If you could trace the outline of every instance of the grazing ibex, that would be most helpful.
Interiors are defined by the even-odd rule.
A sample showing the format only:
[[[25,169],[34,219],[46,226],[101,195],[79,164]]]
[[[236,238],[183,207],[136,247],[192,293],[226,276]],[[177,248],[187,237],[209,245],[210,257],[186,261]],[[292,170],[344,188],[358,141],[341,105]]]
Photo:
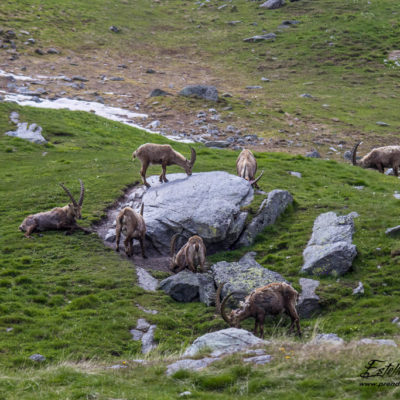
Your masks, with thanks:
[[[366,155],[357,163],[356,157],[357,149],[361,142],[357,142],[353,148],[351,153],[351,157],[353,165],[359,166],[363,168],[371,168],[376,169],[383,174],[385,168],[393,168],[394,174],[398,177],[398,170],[400,163],[400,146],[385,146],[373,149]]]
[[[175,234],[171,240],[171,261],[170,270],[175,273],[177,273],[188,267],[192,272],[196,272],[197,267],[200,267],[200,271],[204,273],[204,267],[206,255],[206,248],[203,241],[201,237],[197,235],[190,237],[186,244],[180,249],[175,256],[175,249],[176,239],[181,234]]]
[[[60,230],[67,230],[71,233],[76,230],[81,230],[86,233],[90,233],[90,231],[78,225],[75,219],[81,219],[81,209],[84,197],[84,193],[85,191],[83,182],[79,179],[80,185],[80,197],[77,203],[69,190],[60,182],[60,186],[65,190],[72,203],[69,204],[63,207],[56,207],[49,211],[37,213],[26,217],[19,227],[20,231],[26,231],[25,236],[30,238],[30,234],[35,231]]]
[[[291,317],[291,325],[288,332],[291,332],[296,324],[298,336],[301,336],[299,317],[296,308],[299,293],[288,284],[284,283],[272,283],[254,290],[240,304],[239,308],[231,311],[229,315],[226,314],[225,307],[227,301],[234,293],[230,294],[223,299],[222,304],[220,302],[220,297],[224,282],[218,288],[216,295],[216,305],[217,309],[221,314],[223,318],[231,327],[240,328],[240,322],[249,317],[254,317],[255,321],[254,334],[257,334],[257,328],[260,327],[260,337],[263,338],[264,334],[264,320],[267,314],[276,315],[285,312]]]
[[[121,233],[121,230],[125,236],[124,245],[126,255],[129,257],[133,256],[133,239],[138,239],[140,243],[142,256],[143,258],[147,258],[145,254],[144,246],[144,242],[146,231],[146,227],[145,222],[143,216],[143,212],[144,204],[142,203],[140,214],[136,213],[132,208],[126,207],[120,211],[116,219],[116,251],[119,252],[119,245]]]
[[[166,167],[175,164],[183,168],[188,176],[192,175],[192,169],[196,159],[196,151],[191,147],[191,159],[187,160],[183,155],[176,151],[169,145],[164,145],[149,143],[147,143],[140,146],[137,150],[133,152],[132,157],[133,159],[138,158],[142,165],[140,172],[143,182],[147,187],[151,187],[146,180],[146,173],[147,169],[150,164],[161,164],[162,168],[162,172],[159,178],[160,182],[168,182],[166,175]]]
[[[251,185],[253,185],[258,188],[257,182],[262,176],[264,171],[262,171],[260,175],[256,180],[255,177],[257,169],[257,163],[255,158],[252,152],[247,149],[243,149],[239,155],[236,162],[237,174],[241,177],[249,181]]]

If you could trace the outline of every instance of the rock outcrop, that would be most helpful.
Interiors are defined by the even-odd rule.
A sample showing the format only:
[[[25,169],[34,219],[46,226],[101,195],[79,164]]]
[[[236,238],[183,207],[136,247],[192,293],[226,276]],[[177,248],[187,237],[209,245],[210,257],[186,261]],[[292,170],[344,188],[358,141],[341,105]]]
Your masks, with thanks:
[[[351,213],[345,216],[338,216],[333,212],[328,212],[318,216],[315,220],[311,239],[309,241],[306,248],[303,253],[304,263],[301,271],[309,274],[318,275],[342,275],[348,271],[351,267],[353,260],[357,254],[356,247],[352,242],[352,238],[354,231],[354,223],[353,218],[359,215],[355,213]]]

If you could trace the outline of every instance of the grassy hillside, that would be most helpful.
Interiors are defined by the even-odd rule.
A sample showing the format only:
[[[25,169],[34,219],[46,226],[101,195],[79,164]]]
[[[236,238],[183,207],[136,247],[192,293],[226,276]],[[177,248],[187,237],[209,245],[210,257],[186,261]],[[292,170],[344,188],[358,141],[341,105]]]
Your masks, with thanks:
[[[0,384],[4,393],[8,392],[10,379],[19,381],[21,372],[44,380],[44,385],[51,385],[53,380],[73,379],[76,373],[82,380],[86,373],[76,371],[71,365],[88,362],[95,371],[101,366],[140,357],[139,344],[131,340],[129,331],[140,316],[157,325],[156,339],[159,343],[151,375],[155,380],[159,373],[162,384],[164,357],[172,357],[200,334],[225,327],[225,322],[202,304],[179,304],[162,293],[147,293],[135,285],[135,276],[132,265],[105,247],[96,235],[76,234],[68,237],[60,232],[48,232],[29,241],[16,229],[26,215],[66,203],[65,196],[58,184],[63,181],[74,193],[78,190],[78,177],[84,181],[87,189],[83,210],[85,226],[101,217],[106,206],[122,193],[123,188],[137,180],[139,166],[130,160],[132,150],[150,138],[143,132],[84,113],[23,108],[10,104],[0,103],[0,129],[5,132],[9,127],[8,116],[11,111],[18,111],[23,121],[36,122],[44,128],[44,136],[51,141],[43,147],[5,136],[0,136],[1,186],[1,213],[0,328],[1,342],[0,361],[8,372]],[[355,243],[359,252],[352,272],[339,279],[322,277],[319,293],[324,305],[322,315],[316,319],[301,322],[307,342],[315,332],[335,332],[347,339],[369,336],[397,336],[398,327],[390,322],[399,312],[399,284],[397,276],[398,261],[390,257],[390,251],[398,247],[397,239],[387,238],[384,233],[386,227],[394,225],[398,201],[392,196],[398,184],[396,178],[334,162],[280,154],[261,153],[257,156],[260,168],[269,171],[260,183],[265,192],[275,188],[288,189],[295,198],[295,206],[280,219],[276,225],[261,235],[253,247],[210,257],[210,261],[238,259],[245,251],[256,250],[261,264],[281,273],[297,287],[302,259],[302,251],[310,235],[314,217],[330,209],[340,213],[357,212]],[[227,395],[244,376],[258,380],[257,372],[248,367],[233,373],[228,363],[224,364],[221,383],[201,384],[201,378],[183,376],[184,381],[170,383],[175,391],[191,382],[201,391],[225,389]],[[195,171],[219,169],[234,173],[236,153],[196,147],[198,154]],[[266,334],[278,340],[271,350],[276,352],[280,342],[289,340],[290,346],[298,346],[302,343],[283,338],[288,320],[266,324]],[[27,358],[34,353],[45,354],[50,370],[32,371],[33,363]],[[352,291],[360,279],[364,284],[367,293],[361,297],[352,296]],[[160,310],[158,315],[143,314],[135,304]],[[174,147],[185,154],[189,154],[188,146],[175,143]],[[113,379],[99,371],[102,380],[112,379],[106,385],[115,388]],[[148,372],[144,370],[143,376],[134,378],[145,386]],[[262,379],[257,387],[254,392],[264,391],[266,383]],[[302,172],[301,180],[289,175],[288,171]],[[161,136],[150,136],[152,142],[166,142]],[[275,380],[271,385],[281,390],[283,384]],[[359,370],[364,362],[358,362],[350,368]],[[355,190],[354,185],[365,185],[364,191]],[[35,398],[37,388],[27,391]],[[243,326],[250,329],[253,323],[249,321]],[[370,353],[363,353],[363,359],[368,359]],[[152,167],[152,172],[158,173],[157,167]],[[169,172],[178,171],[175,166]]]
[[[400,3],[393,0],[368,1],[328,0],[306,0],[290,3],[278,10],[260,10],[258,2],[235,0],[219,11],[223,2],[214,0],[203,3],[175,0],[152,1],[146,0],[110,0],[82,1],[60,0],[54,5],[32,0],[17,0],[0,4],[0,25],[6,28],[27,30],[36,40],[35,46],[25,45],[26,35],[16,40],[20,59],[7,63],[9,67],[27,66],[29,71],[72,74],[85,74],[94,78],[102,74],[116,74],[125,76],[124,94],[141,93],[142,101],[153,88],[159,86],[176,94],[187,83],[214,83],[221,92],[228,91],[235,95],[227,104],[233,109],[224,111],[225,104],[217,107],[225,121],[272,140],[269,145],[275,148],[283,147],[292,152],[304,152],[315,146],[327,152],[331,145],[351,146],[357,137],[366,141],[365,149],[384,143],[397,145],[400,125],[397,117],[399,68],[384,62],[390,51],[398,49]],[[203,103],[164,98],[154,105],[152,99],[144,103],[147,111],[161,118],[167,114],[195,115]],[[277,35],[275,42],[244,43],[243,38],[274,31]],[[63,51],[60,56],[37,56],[33,51],[37,48],[57,47]],[[285,20],[296,20],[300,23],[286,29],[277,27]],[[163,73],[151,76],[144,72],[150,66]],[[90,90],[103,90],[103,85],[94,86],[93,80],[87,84]],[[262,85],[263,89],[253,91],[244,89],[249,85]],[[293,140],[297,145],[279,144],[278,139]],[[111,24],[121,29],[117,35],[109,30]],[[127,71],[116,68],[121,63],[129,65]],[[375,124],[380,120],[390,125],[384,128]],[[312,94],[312,98],[299,97],[305,93]],[[271,82],[261,82],[261,77],[268,77]],[[230,21],[241,21],[233,26]],[[49,69],[52,64],[56,72]]]
[[[133,149],[146,142],[169,143],[167,139],[103,119],[88,113],[37,109],[0,102],[0,399],[175,399],[186,390],[192,391],[191,398],[241,399],[380,398],[400,398],[400,391],[395,387],[360,386],[360,374],[368,361],[375,358],[395,362],[400,358],[399,349],[355,346],[352,340],[368,337],[399,339],[399,326],[390,321],[400,314],[399,258],[390,253],[400,248],[397,237],[386,237],[385,228],[398,225],[399,201],[392,196],[399,188],[399,179],[359,168],[332,160],[306,158],[295,154],[316,147],[326,153],[330,146],[348,148],[358,139],[365,140],[362,150],[382,144],[400,144],[398,110],[400,69],[384,61],[390,51],[398,49],[400,3],[393,0],[300,0],[277,10],[261,10],[257,1],[234,0],[218,11],[225,2],[213,0],[198,5],[193,1],[165,0],[61,0],[54,2],[31,0],[0,1],[0,29],[26,30],[36,39],[36,46],[25,45],[26,34],[16,38],[19,59],[9,60],[10,49],[0,49],[0,69],[26,74],[84,75],[90,78],[80,96],[85,98],[114,89],[109,82],[97,86],[100,74],[125,75],[118,93],[133,95],[108,101],[132,110],[139,97],[150,117],[171,113],[182,119],[214,106],[226,122],[270,140],[272,149],[281,138],[294,144],[280,146],[291,153],[257,153],[258,167],[266,171],[260,183],[262,190],[289,189],[295,200],[294,206],[260,236],[252,247],[210,256],[208,262],[237,260],[248,251],[256,251],[258,263],[280,273],[298,289],[303,250],[311,234],[314,218],[330,210],[342,214],[357,211],[355,242],[358,253],[351,272],[340,278],[324,277],[317,291],[322,303],[321,315],[301,322],[304,338],[286,337],[288,318],[267,320],[264,333],[273,342],[265,348],[274,360],[264,367],[246,366],[236,354],[199,373],[178,373],[168,379],[164,374],[167,363],[178,358],[184,348],[201,334],[227,327],[214,309],[199,303],[181,304],[160,292],[150,294],[137,286],[133,265],[105,246],[96,235],[49,232],[26,239],[17,227],[27,215],[67,203],[60,182],[78,194],[80,177],[86,186],[82,225],[87,227],[104,216],[105,210],[127,187],[139,180],[139,163],[130,161]],[[216,104],[173,97],[145,100],[147,93],[157,85],[174,93],[188,83],[214,83],[221,92],[228,91],[234,96]],[[235,173],[236,152],[210,149],[195,144],[198,156],[193,172],[219,170]],[[3,135],[10,128],[9,113],[18,110],[22,121],[39,123],[49,144],[37,145]],[[142,357],[139,343],[131,340],[130,332],[139,317],[157,325],[155,337],[159,347],[146,357],[148,365],[137,365],[133,360]],[[318,332],[334,332],[351,343],[339,349],[309,347],[306,343]],[[245,43],[242,39],[267,32],[277,32],[275,42]],[[34,48],[60,48],[61,55],[35,55]],[[46,362],[37,365],[28,359],[34,352],[46,355]],[[302,22],[288,29],[277,29],[284,19]],[[361,280],[366,294],[357,297],[351,293]],[[172,143],[177,150],[189,157],[189,145]],[[145,314],[137,305],[160,311],[157,315]],[[145,74],[147,67],[153,67],[165,74]],[[263,89],[249,92],[247,85],[263,85]],[[112,364],[123,364],[127,369],[109,370]],[[113,24],[122,30],[117,35],[108,30]],[[290,175],[288,171],[302,172],[302,179]],[[251,210],[255,212],[260,201],[257,195]],[[160,167],[151,167],[148,174],[158,174]],[[254,322],[249,320],[242,327],[251,330]],[[168,173],[182,171],[176,167],[168,167]],[[377,121],[385,121],[389,126],[376,126]],[[1,79],[0,85],[4,90],[8,81]],[[127,69],[117,69],[123,63],[129,64]],[[312,94],[312,98],[299,97],[304,93]]]

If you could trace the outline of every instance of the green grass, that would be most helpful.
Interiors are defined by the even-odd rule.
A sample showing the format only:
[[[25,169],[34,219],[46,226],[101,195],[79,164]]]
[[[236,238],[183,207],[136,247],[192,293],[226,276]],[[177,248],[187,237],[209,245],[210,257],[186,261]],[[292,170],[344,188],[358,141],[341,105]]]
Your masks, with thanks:
[[[359,373],[367,361],[375,357],[397,362],[399,350],[349,347],[342,350],[309,350],[304,344],[317,332],[335,332],[347,340],[370,336],[398,338],[398,326],[390,321],[400,314],[399,258],[391,258],[391,251],[399,248],[398,237],[386,237],[384,229],[397,224],[399,201],[392,197],[399,180],[346,164],[277,153],[257,153],[258,167],[266,171],[259,185],[265,192],[277,188],[290,190],[295,200],[294,206],[260,236],[252,247],[210,256],[208,262],[238,260],[246,251],[255,250],[260,264],[284,275],[298,290],[303,250],[310,236],[314,219],[327,210],[343,214],[357,211],[355,241],[358,253],[351,272],[340,278],[326,277],[320,279],[321,314],[314,319],[301,321],[305,339],[286,339],[287,319],[266,321],[265,333],[273,342],[266,350],[275,357],[266,367],[246,367],[237,355],[220,362],[199,373],[180,372],[166,379],[164,366],[198,336],[227,326],[212,308],[199,303],[179,304],[160,292],[150,294],[137,287],[133,265],[105,247],[97,236],[78,233],[67,237],[62,232],[47,232],[28,241],[17,229],[26,215],[66,204],[66,196],[58,184],[62,182],[77,194],[79,177],[86,185],[82,225],[87,227],[104,216],[106,208],[131,184],[139,180],[139,163],[131,161],[131,152],[144,142],[168,143],[166,139],[97,117],[89,113],[43,110],[0,103],[0,399],[175,399],[182,391],[191,390],[193,399],[268,398],[295,399],[324,398],[351,399],[400,398],[400,392],[394,387],[360,387]],[[216,105],[218,109],[229,105],[245,127],[265,138],[290,138],[297,133],[315,141],[342,140],[346,148],[354,141],[351,135],[359,135],[374,145],[398,141],[398,86],[399,70],[383,64],[388,52],[398,48],[400,4],[394,1],[303,0],[274,11],[260,10],[257,2],[234,1],[239,13],[216,9],[221,3],[211,2],[200,8],[191,1],[97,0],[92,2],[61,0],[56,3],[28,0],[0,2],[0,25],[5,28],[29,30],[40,47],[60,47],[64,56],[109,52],[109,57],[130,54],[149,60],[165,56],[165,68],[180,70],[195,61],[213,76],[224,77],[218,89],[233,91],[234,97]],[[139,343],[132,341],[129,331],[142,316],[156,325],[157,350],[149,356],[149,366],[137,366],[130,360],[141,357]],[[237,152],[208,149],[196,144],[197,156],[194,172],[219,169],[234,173]],[[19,111],[22,121],[39,123],[49,144],[40,146],[1,134],[12,127],[7,119],[11,111]],[[279,33],[276,42],[246,44],[241,40],[252,35],[273,31],[285,19],[297,19],[303,23]],[[161,98],[158,107],[173,105],[180,113],[198,109],[200,102],[195,100]],[[247,93],[243,87],[260,83],[261,75],[272,79],[260,92]],[[46,355],[46,362],[38,365],[28,359],[34,352]],[[126,360],[127,370],[110,371],[106,367]],[[161,311],[156,315],[143,314],[135,304]],[[360,280],[365,286],[364,296],[351,295]],[[29,56],[34,51],[18,39],[19,50]],[[189,156],[189,146],[174,142],[173,147]],[[112,34],[107,28],[113,24],[121,28],[121,34]],[[289,175],[288,171],[302,172],[302,180]],[[257,198],[250,208],[254,214],[261,199]],[[391,124],[386,128],[375,126],[378,120]],[[233,19],[243,21],[234,27],[226,24]],[[305,92],[313,94],[313,99],[299,98]],[[234,118],[221,110],[228,124]],[[148,173],[159,173],[159,167],[151,167]],[[242,327],[252,329],[253,321],[248,321]],[[168,173],[181,171],[176,167],[168,167]],[[362,184],[362,192],[353,188]],[[278,350],[284,344],[288,352]]]
[[[129,332],[140,316],[157,325],[156,338],[159,345],[157,353],[164,357],[179,352],[198,335],[226,327],[222,319],[214,315],[214,309],[199,303],[185,304],[177,303],[162,293],[147,293],[135,285],[135,275],[132,265],[104,246],[96,235],[75,234],[67,237],[61,232],[47,232],[29,241],[16,228],[27,214],[66,203],[65,195],[57,183],[63,182],[74,191],[78,190],[78,177],[84,181],[86,189],[82,224],[88,226],[103,216],[104,210],[126,187],[139,179],[139,165],[130,160],[132,150],[145,141],[166,142],[161,136],[149,136],[139,130],[104,120],[89,113],[43,110],[0,103],[0,130],[9,129],[8,116],[13,109],[19,112],[22,120],[40,124],[49,143],[43,147],[4,135],[0,137],[0,210],[1,214],[0,303],[0,361],[10,374],[39,368],[44,377],[47,373],[28,359],[31,354],[40,353],[47,357],[46,365],[55,366],[62,362],[76,363],[88,361],[98,364],[106,364],[140,357],[140,345],[132,340]],[[254,246],[209,257],[209,262],[237,259],[247,251],[256,250],[259,263],[280,273],[298,288],[299,271],[302,264],[302,252],[309,238],[314,218],[321,213],[332,210],[341,213],[357,211],[355,242],[358,252],[353,271],[338,280],[330,277],[322,278],[319,293],[324,308],[318,319],[301,321],[306,341],[312,336],[317,322],[319,332],[335,332],[347,339],[369,336],[397,336],[398,327],[390,322],[399,312],[400,291],[397,275],[398,260],[390,257],[390,251],[398,247],[397,239],[385,237],[384,229],[394,223],[398,202],[392,195],[397,186],[396,178],[334,162],[281,154],[261,153],[257,155],[259,167],[268,171],[259,184],[265,192],[277,188],[290,190],[295,199],[295,206],[281,217],[275,225],[259,236]],[[196,146],[198,154],[195,171],[219,169],[234,173],[236,152],[219,151]],[[193,378],[198,391],[221,391],[228,394],[241,383],[229,373],[221,376]],[[272,319],[266,326],[266,335],[279,338],[287,329],[287,320]],[[365,284],[366,292],[362,297],[352,296],[352,288],[357,286],[359,279]],[[156,315],[143,314],[135,304],[161,311]],[[189,155],[188,145],[174,143],[175,149]],[[292,169],[303,174],[302,180],[288,175]],[[249,385],[254,390],[264,384],[260,382]],[[352,187],[361,184],[366,188],[361,192]],[[251,329],[253,323],[249,319],[243,328]],[[178,167],[170,167],[169,172],[179,171]],[[158,173],[158,167],[152,167],[151,173]],[[147,373],[141,378],[144,386]],[[312,391],[323,390],[317,385]],[[60,137],[60,131],[69,133]],[[162,392],[161,386],[154,390]]]

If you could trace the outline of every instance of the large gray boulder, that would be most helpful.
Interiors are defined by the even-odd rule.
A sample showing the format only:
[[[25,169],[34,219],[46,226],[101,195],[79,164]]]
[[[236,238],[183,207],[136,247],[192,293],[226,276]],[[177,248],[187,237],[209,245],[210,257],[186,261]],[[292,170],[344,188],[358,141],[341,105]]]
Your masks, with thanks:
[[[246,180],[222,171],[209,172],[197,173],[189,177],[185,174],[168,174],[169,183],[165,184],[160,184],[157,177],[149,177],[148,182],[153,186],[145,192],[142,198],[144,205],[144,218],[146,222],[147,233],[151,238],[152,244],[160,254],[169,253],[171,237],[176,233],[181,233],[187,237],[197,234],[201,236],[206,245],[208,253],[224,249],[229,249],[237,239],[243,230],[247,215],[241,208],[250,204],[253,198],[253,190],[251,186]]]
[[[256,337],[251,333],[243,329],[231,328],[226,329],[206,334],[196,339],[191,346],[188,347],[184,353],[185,358],[194,356],[203,349],[206,348],[211,351],[211,357],[218,357],[224,354],[231,354],[237,352],[243,351],[249,348],[257,346],[259,347],[268,344],[269,342]]]
[[[315,294],[315,289],[319,286],[320,282],[316,280],[304,278],[300,278],[299,282],[302,288],[301,294],[300,294],[297,306],[297,310],[300,318],[309,318],[313,315],[320,310],[320,306],[319,301],[320,300],[319,296]]]
[[[236,293],[232,296],[234,299],[233,303],[236,304],[244,299],[249,293],[255,289],[274,282],[287,282],[280,274],[263,267],[254,260],[256,252],[249,252],[237,262],[230,262],[222,261],[212,265],[211,269],[217,288],[221,283],[225,283],[222,292],[223,297],[234,291]]]
[[[187,86],[180,91],[178,95],[189,97],[195,97],[211,101],[217,101],[218,99],[218,92],[215,86],[199,85],[189,85],[191,86]]]
[[[268,193],[268,197],[263,201],[256,215],[245,229],[235,247],[248,246],[254,242],[256,236],[268,226],[274,224],[277,218],[285,211],[287,207],[293,203],[293,197],[288,191],[276,189]]]
[[[345,216],[338,216],[333,212],[328,212],[318,216],[315,220],[311,239],[309,241],[306,248],[303,253],[304,264],[301,270],[303,272],[315,275],[342,275],[350,269],[353,261],[357,253],[356,246],[352,244],[352,238],[354,231],[354,223],[353,218],[359,215],[355,213],[351,213]]]
[[[285,5],[285,1],[283,0],[269,0],[260,5],[260,8],[275,9],[277,9],[282,7]]]
[[[164,292],[168,294],[175,300],[181,302],[185,302],[200,301],[209,306],[215,303],[215,293],[214,280],[210,274],[196,274],[188,270],[184,270],[165,279],[160,284],[160,289],[164,290]]]

